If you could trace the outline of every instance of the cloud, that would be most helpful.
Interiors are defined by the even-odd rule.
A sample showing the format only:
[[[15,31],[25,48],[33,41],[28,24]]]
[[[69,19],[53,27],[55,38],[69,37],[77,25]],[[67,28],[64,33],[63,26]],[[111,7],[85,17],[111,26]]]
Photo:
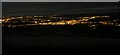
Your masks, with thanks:
[[[97,13],[95,14],[100,13],[117,13],[117,12],[119,8],[117,4],[119,3],[3,3],[3,15],[43,15],[47,14],[46,15],[56,14],[60,15],[58,14],[84,14]]]

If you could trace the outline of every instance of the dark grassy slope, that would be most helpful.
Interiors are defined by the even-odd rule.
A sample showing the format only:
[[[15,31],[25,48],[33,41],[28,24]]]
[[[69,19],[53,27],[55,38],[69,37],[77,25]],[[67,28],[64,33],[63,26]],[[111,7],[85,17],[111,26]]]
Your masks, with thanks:
[[[49,51],[53,52],[58,51],[58,52],[60,51],[64,52],[65,51],[84,51],[82,52],[89,51],[94,51],[99,52],[99,51],[103,52],[110,51],[119,51],[120,47],[119,49],[120,43],[120,37],[119,39],[120,35],[119,32],[120,28],[119,27],[115,27],[111,29],[111,28],[109,29],[110,25],[109,27],[105,26],[107,27],[100,27],[95,30],[94,30],[90,28],[85,28],[85,26],[81,26],[83,27],[76,25],[78,26],[39,26],[23,27],[11,28],[3,27],[3,53],[12,52],[37,52],[35,51],[40,52],[51,52]],[[117,31],[114,31],[115,30]]]
[[[37,52],[42,51],[46,51],[44,50],[49,51],[61,51],[59,50],[66,51],[76,51],[89,50],[93,51],[95,50],[103,52],[101,51],[107,51],[105,50],[110,51],[119,51],[119,46],[120,46],[119,42],[120,44],[120,39],[103,38],[93,38],[93,37],[91,38],[87,37],[88,38],[82,37],[74,37],[76,38],[72,37],[59,37],[61,36],[53,37],[54,36],[49,37],[51,36],[45,37],[46,36],[42,37],[36,37],[22,36],[23,37],[19,36],[15,36],[17,37],[7,39],[6,42],[4,41],[6,45],[4,46],[3,51],[5,50],[6,53],[8,51],[12,52],[16,52],[20,51],[21,52],[25,52],[23,51],[27,52],[32,51],[30,52],[39,51]],[[33,50],[34,49],[36,50]]]

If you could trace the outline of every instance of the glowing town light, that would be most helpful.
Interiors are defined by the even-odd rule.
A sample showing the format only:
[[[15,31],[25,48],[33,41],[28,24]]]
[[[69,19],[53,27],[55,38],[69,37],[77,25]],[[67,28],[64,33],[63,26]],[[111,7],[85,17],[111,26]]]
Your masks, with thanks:
[[[34,22],[37,23],[37,21]]]
[[[120,26],[120,24],[117,25]]]
[[[85,18],[90,18],[88,17],[82,17]]]
[[[106,17],[110,17],[108,16],[103,16]]]
[[[0,22],[2,22],[2,19],[0,19]]]
[[[92,23],[94,22],[89,22]]]
[[[40,17],[38,16],[33,16],[36,17]]]
[[[85,22],[80,22],[83,24]]]
[[[2,23],[2,21],[4,20],[0,19],[0,23]]]
[[[114,23],[111,23],[112,26]]]
[[[96,17],[91,17],[93,19]]]
[[[93,27],[97,25],[92,25]]]

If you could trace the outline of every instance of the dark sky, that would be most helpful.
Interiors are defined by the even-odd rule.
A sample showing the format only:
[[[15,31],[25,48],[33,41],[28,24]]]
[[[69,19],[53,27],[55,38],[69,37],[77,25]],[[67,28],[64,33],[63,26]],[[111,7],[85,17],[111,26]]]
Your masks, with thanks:
[[[118,2],[120,0],[0,0],[3,2]]]
[[[115,3],[111,2],[103,2],[105,3],[101,2],[101,3],[99,2],[95,3],[95,2],[93,3],[89,2],[91,3],[85,2],[86,3],[80,2],[76,2],[78,3],[72,2],[67,3],[69,2],[58,2],[60,3],[54,2],[25,2],[27,3],[23,2],[3,2],[2,6],[2,10],[3,14],[1,15],[6,16],[12,16],[27,15],[52,15],[57,14],[57,15],[61,14],[59,15],[70,14],[107,14],[105,13],[110,14],[117,14],[119,10],[118,3],[119,2],[113,2]]]

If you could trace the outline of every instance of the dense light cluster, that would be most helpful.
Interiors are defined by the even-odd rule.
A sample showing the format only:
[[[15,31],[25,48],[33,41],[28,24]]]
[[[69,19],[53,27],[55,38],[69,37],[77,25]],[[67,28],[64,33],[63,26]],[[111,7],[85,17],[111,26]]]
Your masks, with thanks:
[[[97,16],[83,17],[71,17],[71,18],[59,16],[13,16],[11,17],[4,17],[1,19],[0,20],[0,24],[1,22],[3,26],[14,27],[20,26],[24,26],[39,25],[69,25],[82,24],[86,24],[90,26],[90,27],[94,27],[98,25],[99,24],[105,25],[109,25],[120,26],[120,24],[116,22],[120,21],[118,20],[106,21],[98,20],[100,19],[104,19],[102,20],[107,19],[109,19],[110,16]]]

